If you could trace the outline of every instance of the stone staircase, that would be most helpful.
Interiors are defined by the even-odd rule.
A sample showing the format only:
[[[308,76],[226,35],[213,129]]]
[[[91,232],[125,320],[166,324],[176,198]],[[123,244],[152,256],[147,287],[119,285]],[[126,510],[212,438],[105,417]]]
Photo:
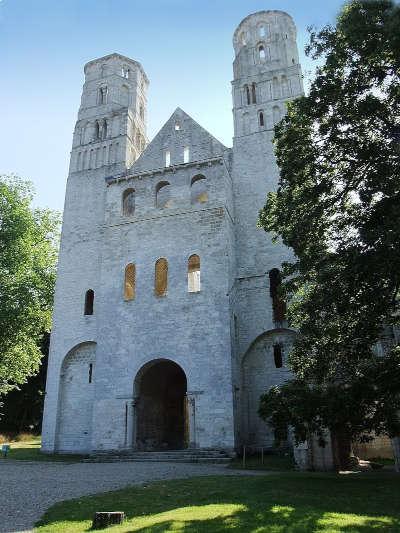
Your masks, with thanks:
[[[194,463],[225,464],[229,463],[233,455],[223,450],[215,449],[187,449],[183,450],[153,451],[136,451],[132,450],[96,452],[83,462],[166,462],[189,463]]]

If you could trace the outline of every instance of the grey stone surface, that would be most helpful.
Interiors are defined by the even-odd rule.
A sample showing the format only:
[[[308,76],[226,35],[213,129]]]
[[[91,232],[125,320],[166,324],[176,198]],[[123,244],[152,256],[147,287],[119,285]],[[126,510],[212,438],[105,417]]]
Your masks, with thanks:
[[[151,143],[146,145],[146,96],[148,81],[141,65],[116,53],[90,62],[85,66],[85,82],[74,136],[66,195],[48,373],[43,432],[43,451],[82,452],[136,448],[136,407],[141,395],[138,377],[146,366],[164,358],[179,364],[187,378],[187,422],[191,447],[236,449],[242,445],[269,446],[272,440],[271,431],[260,423],[256,410],[257,399],[263,388],[283,381],[287,371],[273,368],[273,339],[281,342],[287,352],[293,334],[284,323],[273,322],[268,273],[290,256],[290,252],[256,226],[259,209],[264,205],[267,192],[277,189],[278,171],[271,141],[274,123],[285,113],[285,102],[303,93],[296,41],[296,28],[290,16],[280,11],[260,11],[243,20],[234,34],[234,79],[232,83],[234,130],[233,148],[226,148],[178,107]],[[168,292],[162,299],[154,295],[154,265],[158,258],[168,259]],[[187,287],[188,257],[197,253],[201,262],[201,292],[189,293]],[[130,262],[136,265],[136,299],[123,300],[124,270]],[[122,197],[127,188],[135,190],[135,210],[132,216],[122,215]],[[87,289],[95,290],[94,315],[83,316],[83,303]],[[193,188],[200,174],[207,201],[194,201]],[[93,383],[87,382],[89,363],[93,365]],[[159,194],[169,197],[163,208],[157,200]]]
[[[34,524],[50,506],[59,501],[76,498],[81,496],[114,490],[131,485],[136,485],[151,481],[173,479],[212,475],[254,475],[259,473],[230,470],[223,466],[163,463],[111,463],[93,464],[77,463],[73,464],[0,460],[0,533],[18,533],[31,531]]]

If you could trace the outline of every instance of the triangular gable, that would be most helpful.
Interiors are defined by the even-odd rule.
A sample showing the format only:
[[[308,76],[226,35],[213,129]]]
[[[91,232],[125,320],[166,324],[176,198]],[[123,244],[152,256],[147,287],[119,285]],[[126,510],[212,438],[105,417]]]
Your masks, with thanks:
[[[145,149],[138,159],[131,167],[130,172],[137,173],[161,168],[166,166],[166,155],[169,151],[170,165],[176,165],[184,163],[184,154],[185,148],[188,149],[188,157],[190,162],[205,160],[222,155],[228,149],[182,110],[178,107],[169,119]]]

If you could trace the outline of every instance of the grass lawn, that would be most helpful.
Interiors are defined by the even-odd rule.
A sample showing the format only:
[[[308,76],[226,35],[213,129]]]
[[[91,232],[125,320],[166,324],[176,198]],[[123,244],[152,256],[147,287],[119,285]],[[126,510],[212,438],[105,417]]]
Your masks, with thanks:
[[[216,533],[232,531],[246,533],[291,533],[330,532],[363,533],[381,531],[400,532],[400,476],[392,473],[376,472],[346,475],[286,472],[286,473],[256,476],[213,477],[153,483],[145,486],[121,490],[60,503],[50,508],[37,526],[36,533],[73,533],[90,531],[92,517],[95,511],[125,511],[127,519],[123,525],[106,529],[111,532],[170,533]]]
[[[75,462],[80,461],[83,456],[77,455],[42,454],[40,451],[41,439],[40,437],[29,436],[29,438],[15,441],[6,441],[11,447],[9,452],[4,460],[16,460],[39,461],[52,461]],[[4,457],[1,453],[0,457]],[[0,444],[0,451],[1,449],[1,442]]]

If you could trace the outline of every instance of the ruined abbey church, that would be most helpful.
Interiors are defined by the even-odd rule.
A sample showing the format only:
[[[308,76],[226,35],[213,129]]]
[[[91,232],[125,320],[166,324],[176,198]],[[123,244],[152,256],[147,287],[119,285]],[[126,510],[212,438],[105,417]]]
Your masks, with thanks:
[[[74,134],[66,193],[43,426],[43,452],[151,451],[192,449],[233,451],[243,445],[272,447],[273,432],[257,415],[259,396],[271,386],[282,383],[289,376],[285,363],[294,335],[285,322],[285,307],[277,292],[281,263],[291,255],[285,247],[272,243],[270,237],[257,226],[258,213],[269,192],[277,188],[278,174],[272,143],[274,124],[284,116],[286,102],[304,93],[294,23],[289,15],[280,11],[262,11],[244,18],[233,35],[234,54],[232,91],[234,129],[233,148],[226,147],[178,107],[150,143],[146,131],[148,77],[140,63],[116,53],[86,63],[81,103]]]

